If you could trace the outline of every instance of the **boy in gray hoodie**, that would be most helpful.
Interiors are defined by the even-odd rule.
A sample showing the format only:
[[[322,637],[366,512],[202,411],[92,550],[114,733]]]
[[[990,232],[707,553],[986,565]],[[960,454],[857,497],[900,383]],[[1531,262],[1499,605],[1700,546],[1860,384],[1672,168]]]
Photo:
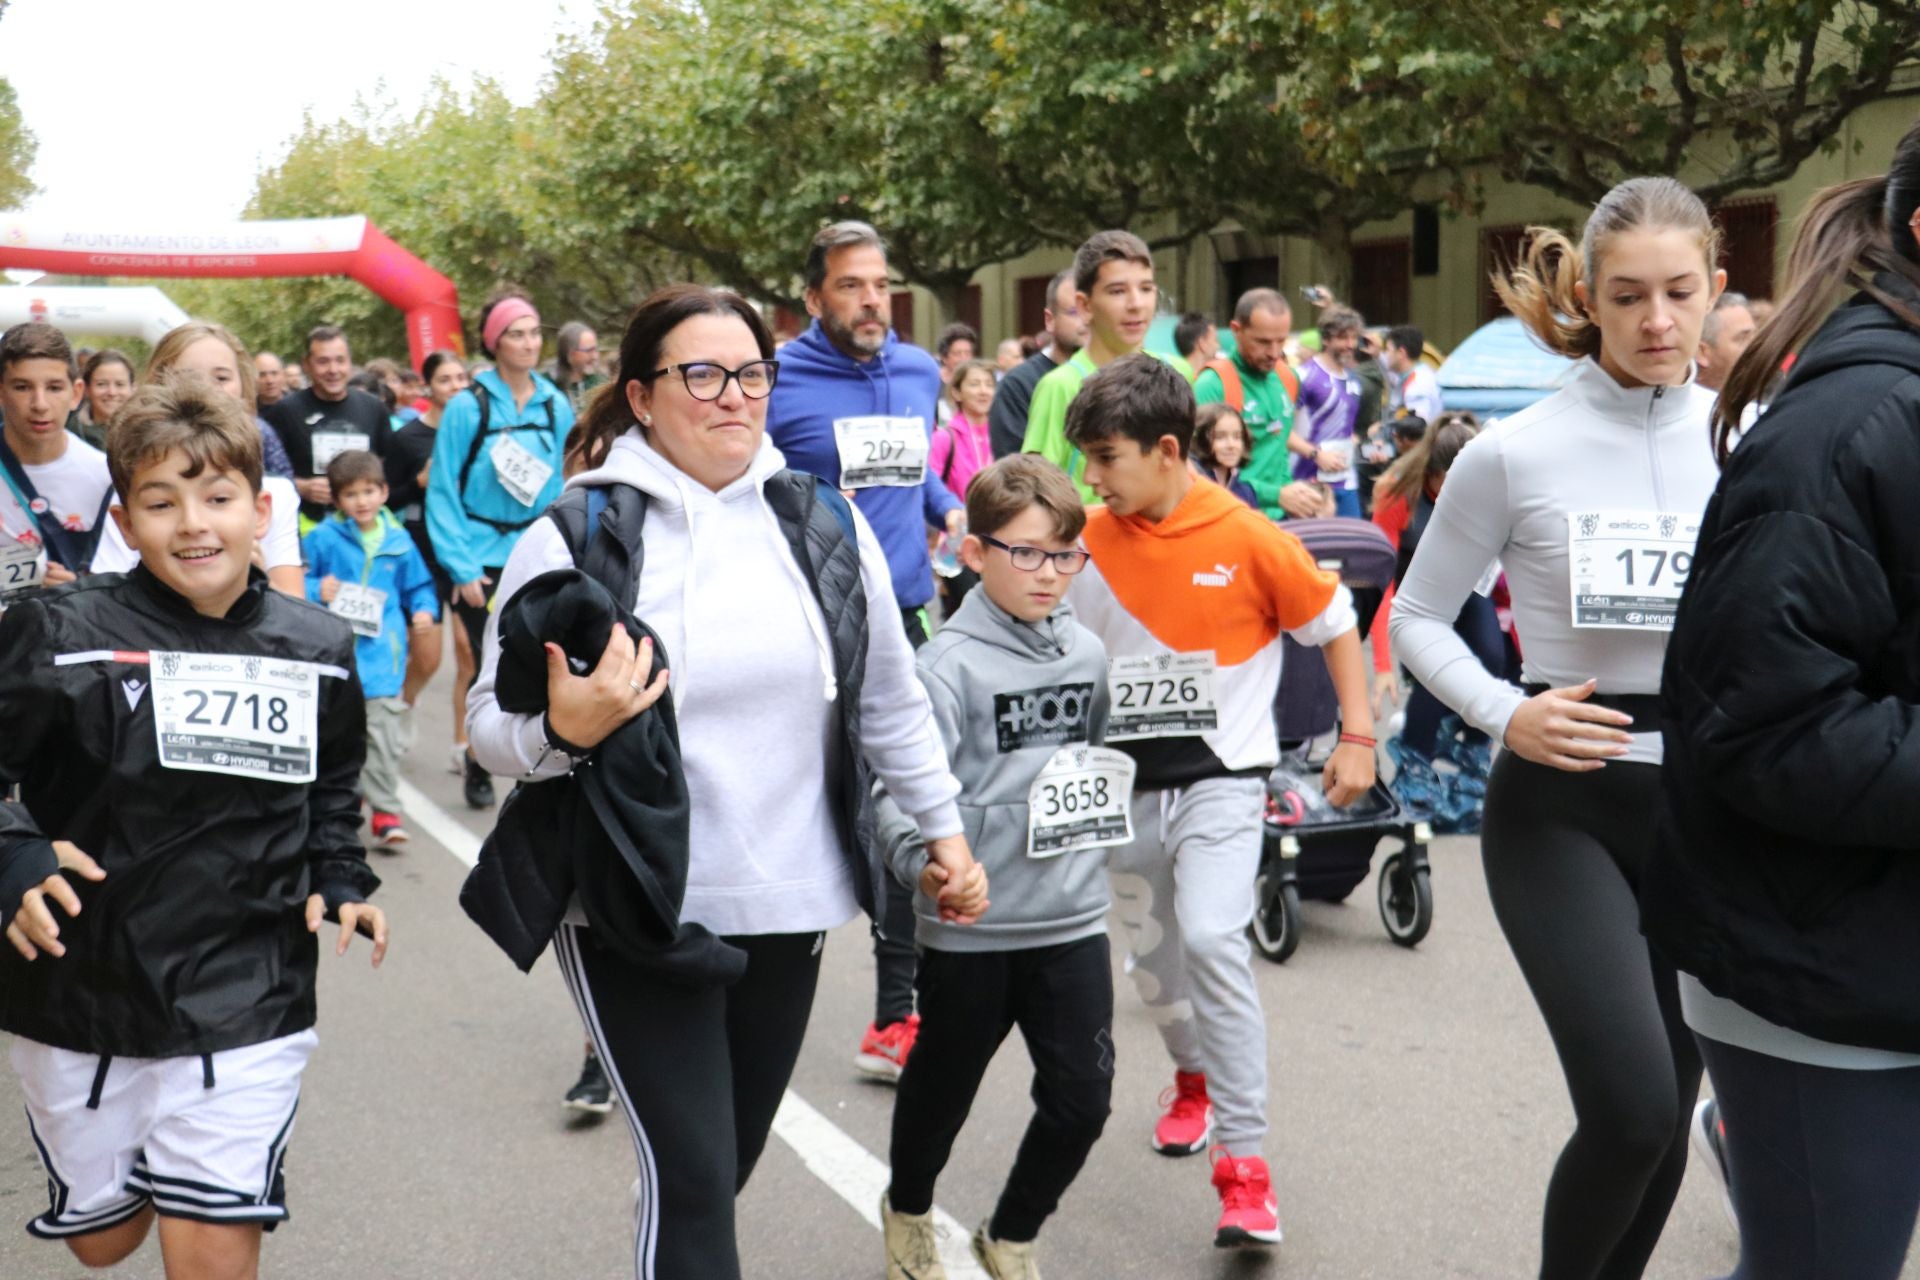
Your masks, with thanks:
[[[882,799],[882,847],[894,876],[915,889],[921,1031],[899,1083],[891,1136],[892,1180],[882,1206],[889,1280],[944,1280],[931,1215],[934,1187],[987,1067],[1010,1029],[1019,1026],[1035,1065],[1035,1111],[997,1208],[971,1239],[972,1252],[990,1276],[1035,1280],[1034,1240],[1101,1133],[1108,1112],[1114,1066],[1105,847],[1127,841],[1133,761],[1102,746],[1108,710],[1107,660],[1099,639],[1075,621],[1064,591],[1088,560],[1078,541],[1086,514],[1067,474],[1038,455],[1016,455],[995,463],[972,479],[966,500],[970,532],[959,554],[981,583],[916,658],[961,790],[959,805],[966,836],[993,887],[994,906],[973,925],[942,922],[936,903],[945,872],[930,862],[913,825]]]

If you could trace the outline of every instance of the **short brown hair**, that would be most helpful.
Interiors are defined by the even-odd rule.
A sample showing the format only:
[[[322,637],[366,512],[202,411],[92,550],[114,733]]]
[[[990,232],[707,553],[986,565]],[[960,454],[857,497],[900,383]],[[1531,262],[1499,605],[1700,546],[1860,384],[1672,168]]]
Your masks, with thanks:
[[[314,344],[336,340],[347,341],[347,335],[342,327],[329,323],[323,323],[308,330],[302,356],[310,356]]]
[[[1038,454],[1016,454],[1000,459],[977,473],[969,483],[966,496],[966,512],[970,532],[992,536],[1031,506],[1038,506],[1051,517],[1057,539],[1070,543],[1078,539],[1086,523],[1086,513],[1073,482],[1059,466]]]
[[[77,375],[73,351],[64,333],[55,326],[37,322],[25,322],[11,327],[0,338],[0,375],[4,375],[13,364],[28,360],[42,359],[58,361],[66,366],[70,380]]]
[[[829,256],[840,249],[856,247],[873,247],[885,255],[888,247],[879,232],[871,224],[856,220],[845,220],[823,227],[811,240],[804,264],[803,277],[806,289],[818,291],[823,288],[827,277]]]
[[[122,501],[130,500],[137,471],[175,450],[183,451],[189,459],[188,477],[198,476],[206,468],[239,473],[256,495],[261,491],[262,447],[260,431],[246,405],[202,376],[182,374],[140,386],[116,414],[107,433],[107,453],[110,476]]]
[[[1091,294],[1097,282],[1101,266],[1110,261],[1132,262],[1152,269],[1154,264],[1150,250],[1144,240],[1130,232],[1116,229],[1097,232],[1080,246],[1075,255],[1072,269],[1076,291]]]
[[[348,487],[356,482],[371,481],[384,487],[388,484],[381,459],[367,450],[346,450],[336,455],[327,465],[325,475],[335,500]]]
[[[1342,304],[1335,304],[1322,310],[1317,319],[1317,328],[1323,339],[1347,333],[1357,333],[1364,328],[1364,319],[1357,310]]]
[[[995,365],[984,359],[975,358],[960,362],[946,382],[948,387],[957,398],[967,375],[974,372],[984,372],[997,380],[997,371]]]
[[[1190,450],[1196,410],[1192,389],[1182,375],[1155,356],[1143,352],[1118,358],[1088,377],[1066,411],[1065,433],[1069,443],[1084,450],[1090,443],[1119,436],[1135,441],[1145,453],[1163,436],[1174,436],[1183,459]]]
[[[1218,465],[1213,452],[1212,431],[1221,419],[1231,416],[1239,427],[1242,443],[1243,457],[1240,465],[1244,467],[1251,459],[1253,444],[1251,433],[1241,413],[1231,406],[1221,402],[1213,402],[1198,406],[1195,417],[1195,428],[1189,451],[1193,460],[1207,467]]]

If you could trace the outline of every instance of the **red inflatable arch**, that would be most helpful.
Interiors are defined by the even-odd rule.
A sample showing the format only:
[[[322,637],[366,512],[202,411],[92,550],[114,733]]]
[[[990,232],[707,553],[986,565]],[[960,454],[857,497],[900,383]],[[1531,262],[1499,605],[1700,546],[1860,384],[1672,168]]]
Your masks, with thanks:
[[[247,278],[336,275],[352,278],[406,314],[410,359],[416,368],[437,348],[463,349],[456,288],[449,279],[391,240],[363,216],[237,223],[180,230],[84,228],[0,215],[0,268],[27,268],[73,275],[205,278]]]

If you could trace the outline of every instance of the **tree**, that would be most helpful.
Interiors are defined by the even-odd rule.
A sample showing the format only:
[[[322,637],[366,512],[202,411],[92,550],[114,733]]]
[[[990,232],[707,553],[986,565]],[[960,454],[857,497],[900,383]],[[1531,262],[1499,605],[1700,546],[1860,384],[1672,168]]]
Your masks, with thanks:
[[[37,142],[32,132],[27,129],[19,109],[15,92],[6,80],[0,78],[0,210],[16,207],[36,192],[36,188],[28,176],[37,150]],[[4,17],[8,0],[0,0],[0,18]]]

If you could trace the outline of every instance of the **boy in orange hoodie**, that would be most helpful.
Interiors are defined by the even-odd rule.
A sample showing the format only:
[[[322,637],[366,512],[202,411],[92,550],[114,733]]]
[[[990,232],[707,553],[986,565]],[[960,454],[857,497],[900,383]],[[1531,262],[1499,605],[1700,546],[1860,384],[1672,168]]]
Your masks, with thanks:
[[[1157,1123],[1152,1143],[1166,1155],[1188,1155],[1217,1142],[1212,1179],[1223,1204],[1214,1242],[1221,1247],[1278,1243],[1281,1231],[1262,1144],[1266,1128],[1266,1034],[1246,938],[1260,853],[1265,778],[1280,758],[1272,712],[1282,661],[1281,635],[1322,648],[1338,694],[1344,731],[1322,779],[1329,802],[1342,807],[1367,794],[1376,776],[1367,666],[1349,593],[1333,574],[1320,570],[1300,541],[1187,467],[1195,405],[1185,379],[1157,359],[1138,355],[1119,358],[1089,378],[1069,408],[1065,435],[1086,459],[1084,478],[1106,505],[1091,511],[1083,538],[1094,559],[1075,590],[1081,622],[1102,639],[1110,656],[1111,717],[1106,740],[1136,758],[1133,842],[1113,849],[1109,864],[1113,896],[1131,945],[1128,967],[1177,1067],[1170,1105]]]

